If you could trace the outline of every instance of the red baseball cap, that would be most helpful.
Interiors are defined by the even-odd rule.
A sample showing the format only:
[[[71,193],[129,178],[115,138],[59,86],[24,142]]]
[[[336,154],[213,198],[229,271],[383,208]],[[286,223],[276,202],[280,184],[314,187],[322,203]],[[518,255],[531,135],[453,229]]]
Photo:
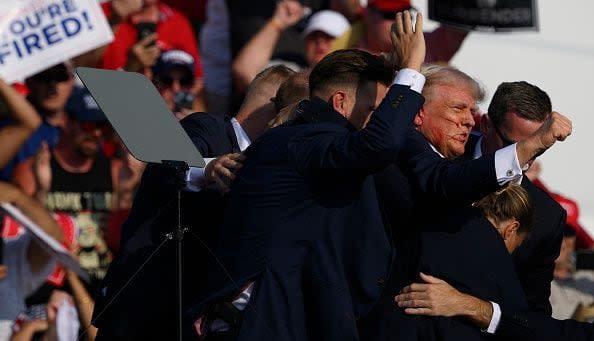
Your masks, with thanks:
[[[560,194],[552,193],[551,195],[565,210],[567,214],[566,223],[567,226],[574,230],[577,238],[576,245],[577,249],[589,249],[594,247],[594,240],[583,226],[579,222],[579,207],[577,203],[573,200]]]
[[[410,0],[368,0],[368,7],[372,7],[382,12],[393,13],[399,12],[411,8]]]

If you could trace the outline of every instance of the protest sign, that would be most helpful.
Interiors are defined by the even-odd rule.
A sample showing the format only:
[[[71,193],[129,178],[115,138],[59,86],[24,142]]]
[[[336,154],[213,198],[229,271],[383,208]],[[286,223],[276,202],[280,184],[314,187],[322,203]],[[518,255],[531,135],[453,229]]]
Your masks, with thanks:
[[[77,261],[73,258],[65,247],[49,235],[40,227],[23,214],[17,207],[9,203],[0,203],[0,209],[10,216],[22,226],[29,230],[33,237],[48,254],[56,259],[59,263],[75,272],[83,279],[88,280],[88,275],[81,267]]]
[[[112,41],[113,34],[97,0],[20,0],[18,1],[0,1],[0,76],[7,82],[19,81],[42,70]]]
[[[442,23],[460,27],[467,29],[497,31],[527,30],[538,30],[537,9],[536,4],[534,0],[429,0],[429,18]]]

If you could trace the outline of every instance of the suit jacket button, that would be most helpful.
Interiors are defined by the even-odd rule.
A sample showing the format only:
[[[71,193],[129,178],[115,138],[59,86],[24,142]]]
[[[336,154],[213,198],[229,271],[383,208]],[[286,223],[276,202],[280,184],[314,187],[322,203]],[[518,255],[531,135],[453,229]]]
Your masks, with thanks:
[[[377,280],[377,284],[380,286],[383,286],[385,282],[385,278],[381,277],[380,276]]]

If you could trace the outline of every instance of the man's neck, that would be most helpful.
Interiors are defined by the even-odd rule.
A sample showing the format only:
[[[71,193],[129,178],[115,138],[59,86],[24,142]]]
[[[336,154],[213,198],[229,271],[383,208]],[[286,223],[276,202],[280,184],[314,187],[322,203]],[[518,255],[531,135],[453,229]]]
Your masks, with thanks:
[[[82,155],[71,147],[72,144],[59,143],[56,147],[53,152],[53,156],[54,156],[59,165],[67,171],[73,173],[85,173],[89,171],[93,165],[94,159],[93,157],[87,157]]]

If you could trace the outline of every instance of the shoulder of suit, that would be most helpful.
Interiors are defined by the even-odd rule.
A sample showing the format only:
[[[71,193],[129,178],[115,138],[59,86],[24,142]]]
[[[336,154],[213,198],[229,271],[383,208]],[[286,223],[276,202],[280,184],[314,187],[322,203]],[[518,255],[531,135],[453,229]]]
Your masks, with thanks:
[[[522,186],[526,189],[531,199],[538,210],[543,212],[547,211],[551,214],[556,213],[561,214],[565,212],[562,206],[544,190],[540,188],[533,183],[529,179],[525,178],[522,181]]]

